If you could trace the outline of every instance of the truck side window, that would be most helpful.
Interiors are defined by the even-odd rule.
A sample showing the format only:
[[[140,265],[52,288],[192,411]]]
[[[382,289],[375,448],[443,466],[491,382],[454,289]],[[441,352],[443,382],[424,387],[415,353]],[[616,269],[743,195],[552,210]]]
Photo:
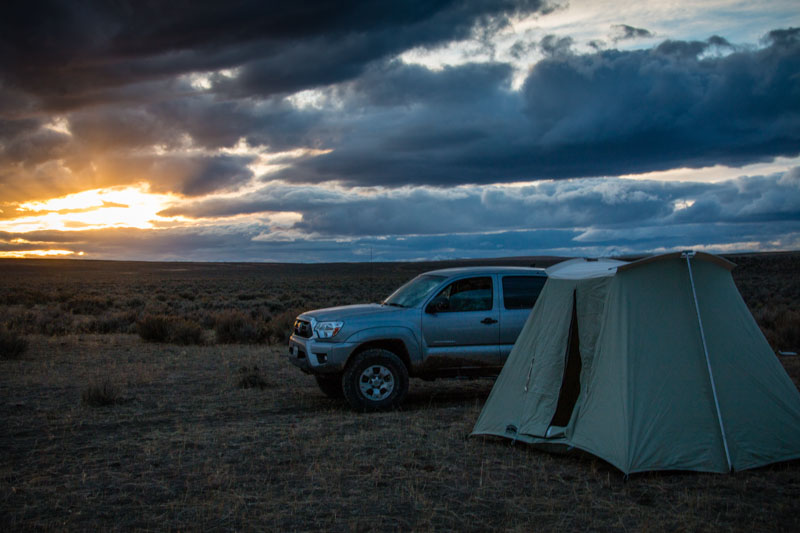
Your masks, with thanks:
[[[450,284],[437,295],[437,298],[442,297],[446,297],[449,301],[449,307],[443,312],[458,312],[491,310],[493,305],[492,290],[492,281],[491,277],[476,277],[458,280]]]
[[[504,305],[505,309],[528,309],[532,308],[547,279],[546,277],[522,276],[504,276],[502,279],[503,295]]]

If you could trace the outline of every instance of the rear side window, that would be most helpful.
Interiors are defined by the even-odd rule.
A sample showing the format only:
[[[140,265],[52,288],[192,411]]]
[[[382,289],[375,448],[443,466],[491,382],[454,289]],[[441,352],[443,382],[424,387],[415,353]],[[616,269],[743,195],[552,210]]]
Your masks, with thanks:
[[[449,307],[444,311],[451,312],[480,311],[492,309],[492,281],[490,277],[477,277],[459,280],[452,283],[439,293],[438,297],[446,297],[449,301]]]
[[[538,277],[532,276],[503,276],[502,281],[503,297],[505,309],[528,309],[532,308],[547,278],[542,276]]]

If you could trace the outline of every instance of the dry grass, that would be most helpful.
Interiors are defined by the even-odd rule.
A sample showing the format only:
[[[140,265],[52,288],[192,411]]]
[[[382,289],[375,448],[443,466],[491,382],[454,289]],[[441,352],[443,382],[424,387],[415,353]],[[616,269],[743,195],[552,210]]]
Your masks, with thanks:
[[[558,457],[499,440],[466,438],[492,385],[491,380],[422,382],[414,379],[404,411],[369,415],[352,413],[343,402],[326,399],[310,376],[304,376],[286,363],[281,349],[250,345],[176,346],[146,343],[134,335],[84,335],[61,337],[34,336],[25,361],[0,361],[0,417],[5,428],[0,434],[0,517],[6,530],[299,530],[368,531],[377,530],[544,531],[548,530],[641,531],[707,530],[796,531],[800,528],[800,463],[794,462],[728,475],[677,473],[637,475],[627,480],[614,468],[588,455]],[[95,410],[80,401],[81,385],[96,380],[98,367],[106,380],[125,391],[126,401]],[[241,379],[256,374],[270,386],[240,388]],[[783,360],[797,383],[800,374],[800,360]]]
[[[210,337],[218,315],[234,310],[275,328],[298,308],[376,299],[412,275],[436,265],[376,265],[371,279],[361,265],[299,265],[289,272],[266,265],[185,265],[12,262],[0,264],[0,306],[6,320],[27,337],[29,348],[22,360],[0,360],[0,525],[4,531],[49,530],[179,530],[370,531],[374,530],[641,531],[799,531],[800,527],[800,461],[729,475],[674,473],[636,475],[626,480],[616,469],[589,455],[556,456],[502,440],[467,438],[493,383],[489,380],[424,382],[414,379],[403,411],[365,415],[351,412],[342,401],[329,400],[318,389],[313,378],[300,373],[285,360],[283,343],[265,344],[180,345],[145,342],[134,328],[143,315],[162,315],[194,322]],[[756,316],[777,306],[779,315],[799,312],[797,255],[744,256],[736,280]],[[109,384],[114,402],[97,409],[82,400],[88,389]],[[800,382],[800,356],[781,359],[796,384]],[[94,325],[101,319],[111,323],[101,335]],[[79,293],[85,299],[79,304],[69,304]]]

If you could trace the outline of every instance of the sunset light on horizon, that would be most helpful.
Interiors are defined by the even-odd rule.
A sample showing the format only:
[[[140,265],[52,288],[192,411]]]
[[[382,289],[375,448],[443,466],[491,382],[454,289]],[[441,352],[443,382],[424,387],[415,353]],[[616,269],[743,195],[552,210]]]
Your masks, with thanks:
[[[141,183],[133,186],[88,190],[44,201],[24,202],[17,206],[18,216],[14,218],[0,219],[0,231],[12,233],[25,233],[35,231],[58,230],[68,230],[75,231],[121,227],[143,229],[153,228],[157,222],[171,219],[157,215],[161,211],[170,206],[176,199],[175,195],[151,193],[149,184]]]

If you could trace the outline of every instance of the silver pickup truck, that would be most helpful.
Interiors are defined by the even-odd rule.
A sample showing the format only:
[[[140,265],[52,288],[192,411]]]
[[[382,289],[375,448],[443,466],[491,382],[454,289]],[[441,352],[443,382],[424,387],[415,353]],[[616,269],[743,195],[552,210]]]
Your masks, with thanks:
[[[344,397],[354,409],[370,411],[399,407],[408,392],[409,377],[423,378],[493,376],[499,373],[517,338],[546,279],[545,269],[514,267],[466,267],[431,271],[418,276],[399,288],[381,304],[348,305],[304,312],[297,317],[289,343],[289,360],[303,371],[314,375],[321,390],[330,397]]]

